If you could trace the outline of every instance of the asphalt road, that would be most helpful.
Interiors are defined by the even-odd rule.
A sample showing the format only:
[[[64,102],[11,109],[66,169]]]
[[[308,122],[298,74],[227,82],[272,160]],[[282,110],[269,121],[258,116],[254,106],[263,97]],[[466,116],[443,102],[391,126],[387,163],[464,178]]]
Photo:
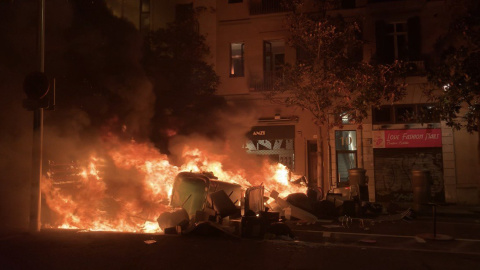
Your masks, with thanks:
[[[428,232],[432,228],[430,219],[419,219],[409,222],[389,222],[360,227],[353,223],[349,228],[342,227],[339,223],[325,223],[310,225],[289,224],[298,238],[294,240],[264,240],[240,239],[224,236],[209,237],[205,236],[118,233],[106,232],[82,232],[59,230],[46,230],[33,234],[28,233],[4,234],[0,236],[0,269],[244,269],[419,269],[480,269],[480,220],[441,220],[438,224],[438,233],[451,235],[456,239],[449,241],[425,241],[416,237],[417,233]]]

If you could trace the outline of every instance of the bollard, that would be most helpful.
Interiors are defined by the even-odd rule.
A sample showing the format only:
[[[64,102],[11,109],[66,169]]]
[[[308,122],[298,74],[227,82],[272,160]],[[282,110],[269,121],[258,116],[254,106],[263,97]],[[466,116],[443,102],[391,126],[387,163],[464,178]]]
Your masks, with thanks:
[[[412,179],[413,201],[413,210],[419,212],[423,211],[426,207],[426,205],[429,201],[430,197],[430,173],[428,170],[424,170],[420,169],[421,170],[413,169],[412,172]]]

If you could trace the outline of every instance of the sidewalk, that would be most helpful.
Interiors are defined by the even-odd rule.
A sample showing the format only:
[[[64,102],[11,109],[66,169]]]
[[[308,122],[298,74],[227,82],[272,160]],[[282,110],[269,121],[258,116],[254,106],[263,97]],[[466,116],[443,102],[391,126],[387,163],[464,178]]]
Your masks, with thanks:
[[[480,206],[472,206],[450,205],[443,205],[439,204],[436,208],[436,212],[437,216],[446,217],[455,217],[476,218],[480,218]]]

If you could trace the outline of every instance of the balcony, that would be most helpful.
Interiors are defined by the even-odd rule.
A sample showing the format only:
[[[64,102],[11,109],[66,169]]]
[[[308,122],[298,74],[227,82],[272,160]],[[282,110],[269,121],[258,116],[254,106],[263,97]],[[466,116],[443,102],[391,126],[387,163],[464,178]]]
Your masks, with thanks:
[[[256,92],[269,91],[273,90],[276,78],[272,73],[268,72],[263,75],[263,78],[261,78],[254,76],[250,79],[249,86],[249,91],[252,92]]]
[[[286,12],[290,11],[290,9],[284,6],[282,2],[284,1],[282,0],[250,0],[250,15],[257,15],[275,13]]]
[[[418,76],[425,75],[426,71],[425,66],[425,62],[423,61],[407,61],[406,60],[405,65],[407,69],[407,75],[410,76]]]

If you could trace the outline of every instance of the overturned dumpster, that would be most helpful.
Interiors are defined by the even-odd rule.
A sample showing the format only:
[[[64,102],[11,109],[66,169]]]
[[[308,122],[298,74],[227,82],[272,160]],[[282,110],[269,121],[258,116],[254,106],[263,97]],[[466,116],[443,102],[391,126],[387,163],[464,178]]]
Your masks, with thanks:
[[[160,228],[167,234],[196,234],[209,235],[226,234],[234,237],[263,238],[267,235],[271,238],[281,235],[294,237],[289,227],[281,222],[280,212],[272,211],[264,205],[268,198],[264,194],[264,186],[258,186],[250,187],[245,190],[241,185],[220,181],[210,173],[181,172],[175,177],[171,197],[171,210],[161,214],[157,220]]]

